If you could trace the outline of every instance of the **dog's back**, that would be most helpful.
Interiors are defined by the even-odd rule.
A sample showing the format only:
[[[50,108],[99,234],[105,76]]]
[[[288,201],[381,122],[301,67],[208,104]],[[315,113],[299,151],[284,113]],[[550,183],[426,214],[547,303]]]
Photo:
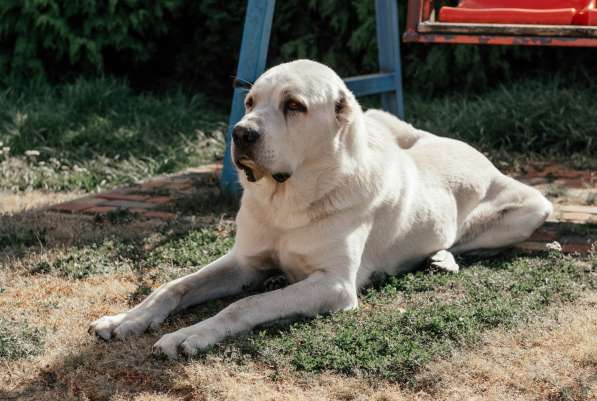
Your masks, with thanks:
[[[375,125],[379,125],[395,136],[399,146],[404,149],[410,148],[421,139],[431,137],[435,137],[435,135],[415,128],[411,125],[399,119],[393,115],[384,111],[376,109],[369,109],[364,114],[369,123]]]

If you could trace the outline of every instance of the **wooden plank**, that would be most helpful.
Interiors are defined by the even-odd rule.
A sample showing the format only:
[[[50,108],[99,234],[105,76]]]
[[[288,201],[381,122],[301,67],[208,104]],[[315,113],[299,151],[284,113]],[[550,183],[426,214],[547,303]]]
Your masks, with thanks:
[[[537,36],[572,37],[578,38],[583,37],[597,37],[597,26],[549,25],[500,24],[455,23],[444,23],[438,22],[427,21],[419,23],[417,31],[424,33],[455,33],[485,35]]]
[[[537,46],[553,46],[576,47],[597,47],[597,38],[589,37],[565,37],[533,36],[520,36],[478,35],[474,35],[443,33],[420,33],[410,30],[403,35],[404,42],[430,43],[453,44],[475,44],[498,45],[514,45]]]
[[[357,96],[364,96],[383,93],[386,92],[394,91],[395,89],[394,73],[378,73],[374,74],[362,75],[344,79],[345,82],[349,89]]]

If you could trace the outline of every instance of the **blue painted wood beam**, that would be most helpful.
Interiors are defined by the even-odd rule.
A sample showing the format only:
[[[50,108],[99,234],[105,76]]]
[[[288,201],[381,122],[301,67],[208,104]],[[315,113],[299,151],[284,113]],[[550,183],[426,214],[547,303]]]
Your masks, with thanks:
[[[375,74],[370,74],[357,76],[344,79],[345,83],[355,96],[364,96],[393,91],[395,90],[395,77],[394,73],[377,73]]]
[[[237,80],[253,83],[265,69],[271,29],[275,5],[275,0],[249,0],[247,6],[240,53],[236,76]],[[222,174],[220,178],[220,186],[225,193],[236,194],[240,193],[240,185],[238,181],[237,173],[231,155],[231,148],[232,130],[235,125],[242,117],[244,113],[244,98],[248,89],[235,87],[226,137],[226,147]]]

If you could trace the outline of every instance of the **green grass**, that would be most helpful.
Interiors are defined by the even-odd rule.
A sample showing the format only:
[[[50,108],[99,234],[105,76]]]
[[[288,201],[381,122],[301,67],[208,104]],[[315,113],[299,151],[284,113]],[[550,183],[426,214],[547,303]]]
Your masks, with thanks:
[[[226,117],[217,110],[210,109],[206,100],[200,96],[190,96],[177,92],[163,96],[133,93],[125,83],[110,79],[80,80],[72,84],[50,87],[40,84],[33,84],[29,87],[13,88],[0,92],[0,181],[0,188],[16,190],[33,189],[67,190],[80,189],[91,191],[102,187],[124,184],[153,175],[173,172],[190,165],[195,165],[221,157],[223,149],[222,122]]]
[[[200,95],[190,96],[179,91],[166,95],[140,94],[132,92],[126,83],[111,79],[81,80],[74,83],[51,87],[37,83],[0,92],[0,190],[47,189],[57,191],[80,189],[87,191],[126,184],[151,176],[175,171],[222,157],[226,115],[223,110],[210,108],[210,102]],[[597,126],[590,113],[597,107],[596,85],[574,85],[555,79],[516,81],[493,91],[474,97],[456,94],[439,98],[428,98],[406,93],[407,121],[432,132],[465,140],[487,152],[495,159],[517,160],[521,155],[539,158],[556,158],[571,161],[571,154],[576,154],[572,162],[586,168],[597,167]],[[375,106],[379,100],[362,99],[365,103]]]
[[[473,144],[485,151],[492,153],[510,153],[570,159],[573,152],[585,156],[583,162],[595,165],[597,149],[597,124],[591,113],[597,106],[597,82],[583,86],[575,84],[554,77],[549,80],[531,80],[515,81],[490,92],[477,96],[463,96],[456,93],[450,96],[433,99],[426,99],[416,96],[407,97],[407,119],[417,127],[442,135],[458,138]]]
[[[156,264],[165,263],[169,265],[182,267],[187,266],[194,266],[199,267],[204,265],[216,258],[224,254],[233,245],[233,238],[228,236],[225,237],[218,234],[215,230],[204,228],[197,230],[188,232],[181,236],[173,239],[159,246],[148,255],[148,262]]]
[[[464,263],[465,268],[457,275],[418,272],[390,278],[381,286],[369,290],[362,296],[360,309],[290,324],[279,324],[255,330],[240,340],[232,340],[210,352],[225,356],[231,354],[240,359],[252,358],[263,361],[270,366],[291,368],[308,372],[332,371],[337,373],[387,379],[400,382],[412,382],[419,369],[434,358],[446,356],[460,348],[474,345],[484,331],[499,327],[511,327],[541,316],[547,306],[572,301],[583,291],[597,289],[597,283],[590,271],[597,268],[597,258],[593,257],[592,262],[555,255],[514,256],[510,259],[498,259]],[[230,347],[237,349],[231,353]]]
[[[31,327],[27,324],[10,321],[0,318],[0,360],[6,360],[24,358],[36,355],[42,350],[43,344],[43,334],[41,330]]]
[[[73,279],[82,279],[92,275],[105,274],[123,271],[131,271],[134,260],[130,257],[132,256],[127,244],[119,243],[112,240],[107,240],[99,244],[95,243],[82,247],[71,247],[52,259],[42,260],[29,267],[29,273],[34,274],[42,274],[51,273],[56,275]]]

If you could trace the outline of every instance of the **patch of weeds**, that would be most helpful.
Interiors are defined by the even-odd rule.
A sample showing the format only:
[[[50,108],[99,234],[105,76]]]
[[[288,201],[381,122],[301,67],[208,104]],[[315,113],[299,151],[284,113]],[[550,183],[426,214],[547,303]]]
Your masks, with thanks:
[[[588,385],[580,383],[575,383],[574,385],[561,388],[556,392],[550,395],[548,399],[550,401],[582,401],[589,400],[591,395],[591,389]]]
[[[478,261],[465,265],[462,260],[460,274],[451,274],[416,272],[394,277],[369,289],[360,297],[361,309],[316,318],[258,328],[254,332],[236,340],[232,340],[210,352],[222,353],[224,349],[235,348],[236,352],[224,351],[227,355],[237,353],[263,361],[274,366],[285,366],[308,372],[330,371],[354,375],[382,378],[405,383],[414,380],[414,375],[425,364],[437,357],[446,356],[463,346],[474,344],[485,330],[516,325],[537,317],[546,306],[556,303],[573,301],[583,291],[597,288],[597,281],[581,267],[585,261],[555,254],[534,256],[512,255],[508,258]],[[399,299],[404,308],[398,308],[395,303]]]
[[[147,265],[164,266],[169,266],[161,270],[164,274],[168,274],[168,278],[172,278],[182,274],[191,269],[195,270],[223,255],[233,246],[233,238],[230,236],[222,236],[214,229],[203,228],[198,230],[192,231],[178,237],[174,238],[152,250],[146,259]]]
[[[147,283],[143,282],[138,284],[134,292],[128,295],[128,301],[129,305],[134,306],[147,297],[153,290]]]
[[[567,187],[561,185],[551,184],[546,188],[545,195],[548,197],[552,198],[556,198],[563,197],[567,195],[569,191]]]
[[[36,245],[42,245],[46,243],[45,235],[45,231],[39,231],[31,229],[27,229],[23,230],[15,229],[14,231],[8,232],[0,232],[0,250],[11,247],[28,247]]]
[[[19,323],[0,318],[0,360],[5,359],[10,360],[30,357],[36,355],[42,350],[43,344],[43,332],[39,329],[30,327],[27,323]]]
[[[126,271],[130,269],[130,261],[117,255],[117,247],[113,241],[106,241],[101,244],[92,244],[88,246],[80,248],[70,248],[61,255],[55,259],[41,261],[32,266],[28,271],[32,274],[44,274],[51,273],[72,279],[82,279],[92,275],[112,273],[118,271]]]

